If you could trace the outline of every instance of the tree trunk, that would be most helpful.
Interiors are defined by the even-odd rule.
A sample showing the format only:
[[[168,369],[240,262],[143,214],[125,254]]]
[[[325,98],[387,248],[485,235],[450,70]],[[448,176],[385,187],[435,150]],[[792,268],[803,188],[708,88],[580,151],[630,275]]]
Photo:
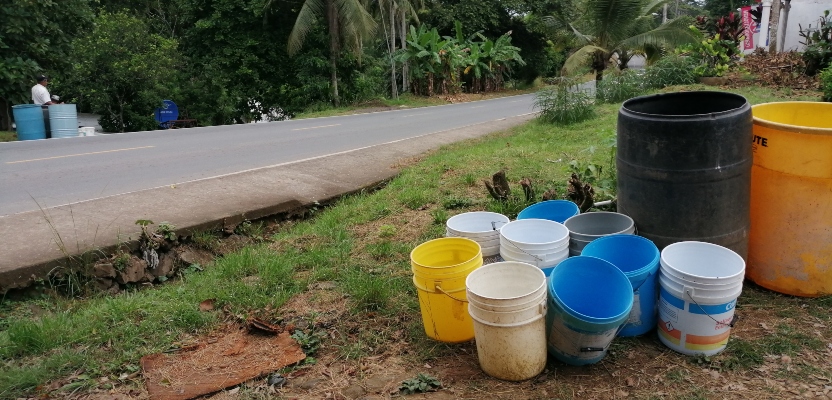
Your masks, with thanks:
[[[389,46],[391,62],[391,95],[394,100],[398,98],[397,84],[398,86],[395,62],[393,58],[395,51],[396,44],[395,13],[395,4],[391,0],[389,3],[390,31]]]
[[[774,1],[770,10],[771,14],[770,21],[770,35],[769,52],[773,54],[777,52],[777,47],[779,31],[779,20],[781,8],[781,0],[774,0]]]
[[[331,94],[333,103],[335,107],[340,107],[340,100],[338,91],[337,74],[337,61],[339,53],[339,29],[337,15],[336,5],[334,0],[327,0],[327,14],[330,44],[330,56],[331,82]]]
[[[0,106],[2,106],[3,112],[3,117],[0,121],[0,131],[11,131],[11,119],[9,111],[11,105],[4,99],[0,99]]]
[[[789,17],[789,12],[791,7],[790,2],[792,0],[786,0],[782,8],[783,20],[783,25],[779,39],[778,47],[779,51],[784,51],[786,32],[788,31],[787,29]]]
[[[400,12],[400,30],[399,34],[401,49],[404,50],[407,48],[407,44],[406,40],[407,34],[407,25],[406,10],[403,8],[399,10]],[[402,87],[404,91],[409,87],[409,66],[407,61],[402,64]]]
[[[667,20],[668,5],[666,2],[663,7],[662,18],[662,24],[664,24],[668,21]]]

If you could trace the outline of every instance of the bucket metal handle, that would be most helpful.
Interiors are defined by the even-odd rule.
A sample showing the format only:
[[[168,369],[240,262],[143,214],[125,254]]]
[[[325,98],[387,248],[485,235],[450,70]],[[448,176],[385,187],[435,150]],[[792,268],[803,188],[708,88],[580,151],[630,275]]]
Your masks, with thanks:
[[[434,287],[436,291],[440,292],[453,299],[454,300],[465,303],[469,302],[465,299],[460,299],[442,289],[438,284],[435,284]]]
[[[715,322],[717,323],[717,326],[725,324],[720,322],[719,322],[699,305],[697,301],[693,298],[692,294],[694,289],[686,286],[684,287],[685,293],[696,306],[706,315]],[[732,329],[740,318],[738,315],[735,310],[732,319],[728,325]]]

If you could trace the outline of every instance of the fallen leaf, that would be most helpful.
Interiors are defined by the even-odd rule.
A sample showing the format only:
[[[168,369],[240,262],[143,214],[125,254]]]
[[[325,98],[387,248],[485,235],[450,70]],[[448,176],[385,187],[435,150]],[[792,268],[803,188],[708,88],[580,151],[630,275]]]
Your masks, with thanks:
[[[239,386],[228,391],[229,394],[235,394],[239,392],[240,388]]]
[[[629,393],[625,391],[621,390],[617,391],[616,390],[615,394],[617,397],[626,398],[629,396]]]
[[[790,356],[786,355],[782,355],[780,360],[783,364],[787,364],[791,363],[792,360]]]
[[[635,379],[631,377],[628,377],[626,380],[626,385],[630,387],[636,386],[635,385]]]
[[[759,325],[765,330],[770,330],[770,329],[767,325],[767,324],[761,322]]]
[[[200,311],[212,311],[214,308],[214,306],[216,299],[208,299],[201,302],[200,301],[199,307]]]
[[[256,330],[277,334],[281,333],[284,330],[278,325],[271,324],[261,319],[254,317],[250,317],[247,322],[248,322],[249,329]]]

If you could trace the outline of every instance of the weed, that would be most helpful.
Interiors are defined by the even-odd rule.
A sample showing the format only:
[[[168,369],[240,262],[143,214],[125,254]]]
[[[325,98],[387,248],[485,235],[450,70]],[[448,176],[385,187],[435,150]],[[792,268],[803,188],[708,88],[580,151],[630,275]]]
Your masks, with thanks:
[[[297,328],[292,334],[291,337],[297,341],[306,356],[314,356],[320,348],[322,344],[322,339],[327,336],[325,331],[316,331],[311,329],[307,332]]]
[[[424,393],[439,390],[442,386],[441,382],[436,378],[430,375],[419,373],[416,377],[403,381],[399,388],[400,393],[407,394]]]
[[[261,221],[254,222],[247,220],[245,220],[235,228],[235,233],[245,236],[249,237],[259,242],[264,240],[264,231],[265,233],[264,223]]]
[[[438,208],[431,211],[432,221],[434,225],[440,225],[444,226],[448,219],[448,215],[447,211],[443,208]]]
[[[388,225],[383,225],[379,227],[379,231],[378,236],[381,238],[390,238],[395,236],[397,231],[396,227],[393,225],[386,224]]]
[[[176,241],[177,237],[175,230],[175,225],[165,221],[158,223],[157,229],[158,233],[163,237],[168,240],[172,242]]]
[[[572,124],[590,119],[595,116],[595,111],[593,105],[593,99],[583,91],[571,90],[567,87],[551,87],[540,90],[536,95],[534,107],[540,110],[540,118],[546,122],[562,125]]]
[[[191,238],[193,244],[202,249],[214,252],[219,244],[220,238],[219,233],[212,231],[197,231],[199,232],[194,232]]]
[[[596,101],[604,103],[617,103],[643,94],[646,90],[645,79],[642,72],[630,68],[619,73],[615,73],[607,74],[603,80],[596,83]]]
[[[116,254],[113,257],[113,267],[118,271],[124,271],[129,265],[131,257],[129,253],[125,252],[122,250],[118,250]]]
[[[376,310],[384,308],[387,304],[391,296],[391,292],[388,279],[359,271],[357,271],[348,275],[344,283],[345,290],[353,299],[356,307],[360,310]]]
[[[469,186],[475,186],[477,182],[477,180],[474,174],[472,173],[466,173],[463,178],[464,183]]]
[[[454,197],[450,197],[443,201],[443,208],[450,210],[470,207],[475,204],[471,199],[465,198]]]

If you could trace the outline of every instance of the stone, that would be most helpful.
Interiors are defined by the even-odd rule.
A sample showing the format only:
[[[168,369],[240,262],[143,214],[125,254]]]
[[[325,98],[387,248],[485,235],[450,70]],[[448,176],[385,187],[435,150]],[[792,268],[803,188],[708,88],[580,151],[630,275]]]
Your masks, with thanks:
[[[94,286],[96,290],[101,291],[106,291],[116,284],[114,280],[110,278],[96,278],[94,281]]]
[[[168,277],[172,275],[174,270],[175,262],[175,258],[168,253],[160,254],[158,265],[154,268],[149,270],[149,272],[154,278],[164,276]]]
[[[146,273],[147,263],[143,260],[136,257],[131,257],[130,261],[123,271],[119,271],[116,277],[116,281],[121,284],[134,283],[140,282],[146,279]]]
[[[93,266],[93,276],[97,278],[115,278],[117,272],[112,263],[98,263]]]
[[[195,264],[205,265],[211,262],[214,258],[213,254],[205,250],[199,249],[185,249],[178,251],[178,258],[184,265],[189,266]]]
[[[392,387],[393,377],[381,375],[377,375],[369,378],[364,381],[364,385],[366,389],[369,393],[383,393],[388,385]]]
[[[297,386],[298,388],[306,390],[310,390],[314,389],[317,385],[324,381],[324,379],[320,378],[312,378],[299,383]]]
[[[355,384],[341,391],[344,396],[349,399],[357,399],[363,397],[366,392],[362,386]]]

